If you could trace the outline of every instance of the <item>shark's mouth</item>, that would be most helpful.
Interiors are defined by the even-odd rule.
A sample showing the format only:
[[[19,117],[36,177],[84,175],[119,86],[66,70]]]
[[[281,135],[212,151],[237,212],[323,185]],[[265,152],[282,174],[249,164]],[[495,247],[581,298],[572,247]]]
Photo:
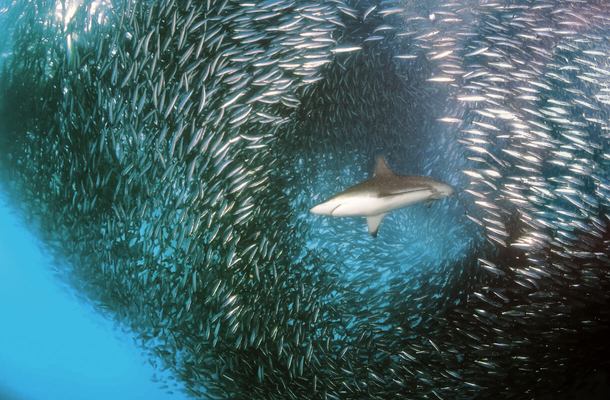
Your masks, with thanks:
[[[66,274],[75,285],[139,333],[150,350],[178,375],[193,396],[245,399],[477,398],[564,397],[574,385],[564,377],[575,373],[575,380],[607,365],[608,354],[610,154],[608,143],[608,7],[604,2],[478,1],[389,4],[368,2],[304,4],[281,1],[174,2],[70,3],[14,6],[15,41],[0,88],[2,134],[0,160],[5,185],[26,207],[24,212],[41,226],[42,236],[74,266]],[[368,177],[375,154],[382,153],[401,175],[430,175],[457,188],[457,195],[425,207],[415,206],[387,216],[376,240],[368,237],[362,220],[313,217],[306,212],[318,200]]]
[[[334,213],[338,210],[337,209],[341,207],[342,204],[339,204],[333,208],[330,213],[331,216],[335,214]]]

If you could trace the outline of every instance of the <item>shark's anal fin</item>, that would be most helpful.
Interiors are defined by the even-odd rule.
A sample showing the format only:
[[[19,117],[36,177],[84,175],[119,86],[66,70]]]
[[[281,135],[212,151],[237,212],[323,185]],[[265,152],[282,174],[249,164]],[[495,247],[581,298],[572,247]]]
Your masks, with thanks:
[[[367,219],[368,228],[369,234],[373,237],[377,237],[377,235],[379,228],[381,222],[385,214],[381,214],[373,216],[368,216]]]
[[[378,155],[376,158],[375,170],[374,171],[374,176],[391,176],[395,175],[393,171],[389,168],[386,162],[384,157],[382,155]]]

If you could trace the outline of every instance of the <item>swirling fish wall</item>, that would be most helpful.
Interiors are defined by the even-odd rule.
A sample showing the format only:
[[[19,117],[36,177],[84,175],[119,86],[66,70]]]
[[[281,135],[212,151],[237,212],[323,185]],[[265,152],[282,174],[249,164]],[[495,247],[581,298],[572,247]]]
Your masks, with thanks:
[[[610,98],[610,8],[604,1],[430,1],[423,5],[410,1],[119,1],[31,1],[15,3],[6,9],[12,37],[1,83],[1,162],[3,184],[50,247],[72,267],[61,272],[76,288],[139,334],[143,345],[181,380],[194,398],[247,399],[374,399],[569,398],[583,377],[608,367],[610,149],[608,117]],[[428,207],[418,205],[390,215],[376,239],[369,238],[364,223],[356,219],[325,219],[307,214],[314,202],[367,177],[379,152],[401,174],[431,175],[455,186],[459,194]]]

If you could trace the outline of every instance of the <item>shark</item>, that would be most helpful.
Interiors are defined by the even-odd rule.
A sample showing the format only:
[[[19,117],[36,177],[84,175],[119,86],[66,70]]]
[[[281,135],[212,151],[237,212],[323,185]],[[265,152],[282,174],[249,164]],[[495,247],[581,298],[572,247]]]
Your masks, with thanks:
[[[419,203],[442,199],[453,194],[454,190],[452,186],[427,176],[405,176],[394,173],[389,167],[384,157],[380,154],[376,159],[373,177],[365,181],[350,187],[325,201],[311,208],[310,212],[314,214],[336,217],[365,217],[367,221],[368,231],[372,237],[376,237],[382,220],[388,212]]]

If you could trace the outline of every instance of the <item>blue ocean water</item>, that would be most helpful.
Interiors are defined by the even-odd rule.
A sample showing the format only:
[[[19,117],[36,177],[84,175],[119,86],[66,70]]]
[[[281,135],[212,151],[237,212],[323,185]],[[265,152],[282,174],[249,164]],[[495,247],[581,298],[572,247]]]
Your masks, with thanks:
[[[36,237],[26,229],[4,198],[0,197],[0,400],[94,400],[98,399],[133,400],[178,400],[188,398],[180,392],[170,394],[152,379],[156,372],[128,334],[122,332],[74,295],[52,273],[51,257],[46,253]]]

